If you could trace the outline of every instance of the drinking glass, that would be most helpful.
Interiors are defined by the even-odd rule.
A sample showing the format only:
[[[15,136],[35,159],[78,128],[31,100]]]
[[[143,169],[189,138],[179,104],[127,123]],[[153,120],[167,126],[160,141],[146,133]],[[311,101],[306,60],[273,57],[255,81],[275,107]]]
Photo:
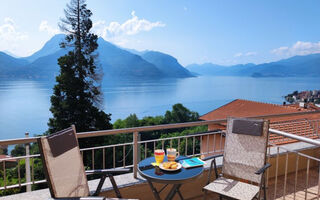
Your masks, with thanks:
[[[175,161],[176,158],[179,157],[180,153],[179,155],[179,151],[178,153],[177,150],[173,148],[168,148],[167,151],[167,157],[168,161],[171,161],[169,162]]]
[[[164,159],[165,153],[163,149],[156,149],[154,153],[156,162],[158,164],[162,163]]]

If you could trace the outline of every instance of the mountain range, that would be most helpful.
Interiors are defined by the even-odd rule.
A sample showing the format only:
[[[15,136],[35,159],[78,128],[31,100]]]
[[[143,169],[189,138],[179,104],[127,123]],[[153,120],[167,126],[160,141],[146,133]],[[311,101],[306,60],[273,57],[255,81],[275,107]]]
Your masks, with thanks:
[[[99,46],[97,50],[98,55],[97,66],[101,68],[105,78],[132,78],[136,79],[153,78],[186,78],[200,75],[223,76],[240,76],[263,77],[312,77],[319,76],[320,72],[320,54],[313,54],[302,56],[296,56],[279,61],[261,64],[252,64],[252,63],[229,66],[216,65],[211,63],[199,64],[193,64],[183,67],[176,58],[164,53],[155,51],[139,51],[132,49],[127,49],[119,47],[99,37],[98,42]],[[43,79],[53,80],[59,73],[59,67],[56,60],[67,53],[69,49],[60,49],[59,43],[64,40],[65,35],[61,34],[57,34],[50,39],[41,49],[30,56],[21,58],[14,57],[7,52],[0,52],[0,78],[14,78]]]
[[[110,78],[180,78],[193,77],[193,75],[178,62],[174,57],[160,52],[152,51],[146,51],[133,53],[128,50],[119,47],[99,37],[98,42],[98,50],[97,48],[98,57],[97,66],[102,68],[105,77]],[[63,41],[66,35],[59,34],[52,37],[41,49],[30,56],[21,58],[15,58],[3,52],[0,52],[0,77],[7,78],[19,78],[42,79],[54,79],[59,72],[59,67],[56,60],[67,53],[69,49],[61,49],[59,45],[61,41]]]
[[[289,58],[274,62],[260,64],[256,65],[251,63],[247,64],[243,64],[230,66],[226,66],[216,65],[211,63],[199,64],[192,64],[185,67],[190,71],[195,74],[201,75],[224,76],[240,76],[263,77],[319,77],[320,73],[320,54],[312,54],[308,55],[300,56],[296,56]]]

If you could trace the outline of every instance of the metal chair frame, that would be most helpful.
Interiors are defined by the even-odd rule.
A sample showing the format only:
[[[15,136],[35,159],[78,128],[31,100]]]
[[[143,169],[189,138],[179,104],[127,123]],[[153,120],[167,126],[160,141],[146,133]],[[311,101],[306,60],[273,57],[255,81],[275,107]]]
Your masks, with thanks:
[[[265,162],[264,166],[254,172],[254,174],[259,175],[261,175],[261,178],[259,183],[257,183],[259,187],[260,188],[258,193],[255,198],[258,199],[260,199],[261,195],[261,191],[263,190],[264,196],[263,195],[264,200],[268,199],[267,198],[266,192],[267,188],[266,186],[265,171],[272,165],[270,164]],[[211,160],[212,159],[209,170],[208,178],[206,186],[207,185],[211,183],[211,176],[213,169],[215,173],[215,178],[217,179],[221,177],[223,177],[223,175],[218,173],[218,168],[216,163],[216,159],[219,157],[223,157],[225,155],[223,154],[219,154],[217,155],[209,156],[203,159],[205,161]],[[233,199],[232,198],[219,194],[220,199],[224,198],[231,199]],[[206,189],[202,189],[204,190],[204,199],[206,199],[206,196],[208,191]],[[267,134],[266,138],[268,139],[268,132],[265,134]]]
[[[89,170],[85,171],[86,176],[91,175],[98,175],[100,176],[100,180],[98,185],[95,191],[91,196],[92,197],[66,197],[66,199],[78,199],[82,200],[107,199],[103,197],[97,197],[100,193],[103,185],[107,177],[108,177],[112,185],[114,191],[117,197],[118,198],[122,198],[121,194],[117,185],[114,178],[114,175],[118,174],[122,174],[131,172],[132,170],[128,168],[124,168],[122,169],[101,169]],[[46,179],[49,186],[50,191],[52,198],[55,198],[54,193],[52,189],[52,185],[48,171],[48,169],[46,165],[47,164],[45,160],[46,159],[44,155],[42,143],[41,138],[39,138],[38,141],[39,148],[42,161],[44,169]],[[71,127],[75,134],[75,128],[73,124]]]

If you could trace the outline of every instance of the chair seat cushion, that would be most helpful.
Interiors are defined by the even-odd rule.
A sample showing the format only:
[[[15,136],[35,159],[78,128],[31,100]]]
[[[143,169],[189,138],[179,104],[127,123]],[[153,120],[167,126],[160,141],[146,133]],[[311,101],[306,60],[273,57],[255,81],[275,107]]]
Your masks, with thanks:
[[[245,183],[231,179],[223,178],[225,177],[221,177],[204,187],[204,189],[229,197],[236,199],[243,200],[250,200],[254,198],[258,193],[259,191],[259,187],[257,186]]]

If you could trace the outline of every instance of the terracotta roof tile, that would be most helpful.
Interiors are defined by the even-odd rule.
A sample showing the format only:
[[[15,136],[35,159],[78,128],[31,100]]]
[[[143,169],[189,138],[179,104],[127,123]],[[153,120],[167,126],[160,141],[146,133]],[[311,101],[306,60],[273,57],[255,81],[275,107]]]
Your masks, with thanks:
[[[11,156],[8,155],[0,155],[0,160],[2,159],[8,159],[8,158],[12,158]],[[6,162],[16,162],[17,160],[15,159],[6,160]],[[0,162],[1,162],[1,161]]]
[[[300,108],[289,106],[285,106],[274,104],[259,102],[252,101],[240,99],[237,99],[216,109],[200,117],[200,119],[207,120],[224,119],[231,116],[236,117],[249,117],[261,115],[268,115],[277,114],[292,113],[302,111],[307,111],[307,109]]]
[[[263,115],[269,115],[301,112],[312,111],[317,110],[313,107],[309,106],[306,108],[300,108],[299,105],[280,105],[237,99],[208,113],[199,118],[203,120],[207,120],[224,119],[228,117],[251,117]],[[315,113],[313,114],[295,115],[284,117],[272,117],[268,118],[270,121],[270,127],[274,129],[302,136],[315,139],[320,137],[315,133],[320,133],[320,126],[319,122],[320,118],[320,113]],[[296,142],[296,140],[291,139],[282,137],[274,134],[270,134],[269,142],[272,144],[277,144],[277,145]],[[225,128],[226,124],[224,123],[220,123],[221,129]]]
[[[313,139],[317,139],[320,137],[316,134],[320,132],[320,130],[319,121],[303,119],[299,119],[301,120],[284,121],[280,122],[275,122],[270,124],[270,128],[301,136],[306,137]],[[269,143],[278,145],[283,144],[297,142],[297,140],[292,139],[279,136],[275,134],[270,134],[269,139]]]

